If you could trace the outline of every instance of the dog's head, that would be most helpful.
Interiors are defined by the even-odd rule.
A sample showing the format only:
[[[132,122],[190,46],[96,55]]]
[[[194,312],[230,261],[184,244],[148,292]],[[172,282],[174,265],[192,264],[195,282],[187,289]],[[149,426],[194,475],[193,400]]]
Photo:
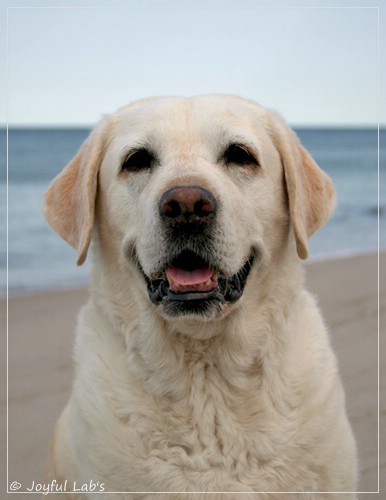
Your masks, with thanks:
[[[140,278],[151,302],[167,317],[183,316],[210,319],[222,317],[242,296],[249,274],[296,246],[298,257],[307,258],[307,240],[328,218],[333,209],[335,196],[331,181],[319,168],[280,117],[250,101],[228,96],[207,96],[192,98],[163,98],[140,101],[121,109],[101,122],[90,135],[76,156],[53,182],[46,195],[45,214],[50,225],[78,251],[78,265],[84,262],[92,237],[105,260],[120,264],[115,267],[116,279],[131,279],[124,273],[133,273]]]

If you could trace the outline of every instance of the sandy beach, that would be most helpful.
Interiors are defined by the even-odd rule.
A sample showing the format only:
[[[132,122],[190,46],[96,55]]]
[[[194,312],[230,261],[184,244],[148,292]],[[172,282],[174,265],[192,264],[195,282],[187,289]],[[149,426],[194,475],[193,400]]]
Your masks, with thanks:
[[[21,484],[20,492],[32,486],[32,481],[41,482],[44,477],[44,469],[53,427],[69,395],[72,379],[72,350],[75,324],[78,311],[87,300],[87,289],[48,292],[9,299],[9,389],[9,426],[8,430],[9,450],[8,464],[9,484],[16,481]],[[352,256],[340,257],[306,263],[306,287],[317,295],[325,319],[330,331],[333,345],[337,355],[347,399],[347,410],[357,440],[361,475],[359,487],[359,492],[378,492],[378,261],[376,252]],[[380,254],[380,276],[379,317],[382,333],[386,323],[386,251]],[[381,436],[380,441],[381,450],[386,450],[385,393],[386,368],[385,361],[381,354],[380,367]],[[1,449],[5,451],[7,444],[6,413],[6,381],[1,385]],[[7,467],[4,451],[1,457],[1,492],[7,491],[5,473]],[[386,455],[380,457],[381,489],[386,487]],[[6,310],[6,300],[1,301],[1,322],[5,326]],[[6,348],[1,353],[2,374],[6,372]],[[373,498],[378,495],[361,493],[359,499]],[[3,347],[6,343],[6,329],[2,328]],[[381,338],[380,353],[384,353],[385,341]],[[16,494],[12,498],[24,498],[23,494]]]

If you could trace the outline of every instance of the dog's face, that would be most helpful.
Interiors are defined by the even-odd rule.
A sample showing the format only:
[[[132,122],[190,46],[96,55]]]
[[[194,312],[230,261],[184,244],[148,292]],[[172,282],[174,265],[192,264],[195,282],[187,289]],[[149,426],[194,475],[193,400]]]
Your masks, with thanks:
[[[288,216],[283,173],[280,158],[253,108],[227,99],[202,98],[193,100],[169,99],[148,102],[129,112],[122,111],[117,121],[116,130],[108,148],[100,169],[101,218],[115,221],[116,241],[127,260],[137,265],[147,286],[150,300],[161,308],[164,315],[174,316],[195,314],[208,318],[221,316],[242,295],[251,267],[257,264],[279,244],[283,245],[288,232]]]
[[[223,317],[241,298],[250,273],[267,265],[290,248],[289,243],[294,236],[299,257],[305,258],[307,253],[307,238],[328,218],[333,206],[333,188],[328,178],[315,164],[293,134],[279,117],[251,102],[234,97],[208,96],[189,99],[165,98],[140,101],[120,110],[103,121],[90,136],[79,153],[52,185],[46,197],[46,216],[51,225],[71,244],[79,250],[79,263],[84,260],[95,223],[97,228],[98,243],[107,258],[122,262],[119,273],[134,272],[139,275],[151,301],[165,317],[194,317],[208,320]]]

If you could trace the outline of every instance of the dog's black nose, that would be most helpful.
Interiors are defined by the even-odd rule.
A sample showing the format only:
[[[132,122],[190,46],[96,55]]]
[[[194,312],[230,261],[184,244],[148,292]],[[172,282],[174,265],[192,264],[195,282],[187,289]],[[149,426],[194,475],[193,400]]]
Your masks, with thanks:
[[[178,186],[170,189],[163,194],[160,200],[159,207],[160,213],[162,217],[173,225],[186,224],[204,224],[211,221],[216,211],[216,200],[213,194],[207,190],[199,186]]]

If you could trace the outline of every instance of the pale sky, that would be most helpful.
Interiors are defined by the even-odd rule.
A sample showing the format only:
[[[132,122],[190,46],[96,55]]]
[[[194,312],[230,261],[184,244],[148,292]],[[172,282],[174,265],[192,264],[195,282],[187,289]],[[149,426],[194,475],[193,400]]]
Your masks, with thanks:
[[[329,1],[309,0],[125,0],[29,1],[1,0],[1,74],[7,75],[1,97],[1,122],[11,125],[93,125],[105,113],[109,113],[132,100],[153,95],[194,95],[210,93],[231,93],[254,99],[266,106],[278,110],[291,125],[377,125],[378,121],[385,123],[384,96],[379,97],[380,82],[378,56],[378,18],[385,20],[386,7],[384,1],[334,0]],[[380,47],[385,48],[384,38],[380,38]]]

